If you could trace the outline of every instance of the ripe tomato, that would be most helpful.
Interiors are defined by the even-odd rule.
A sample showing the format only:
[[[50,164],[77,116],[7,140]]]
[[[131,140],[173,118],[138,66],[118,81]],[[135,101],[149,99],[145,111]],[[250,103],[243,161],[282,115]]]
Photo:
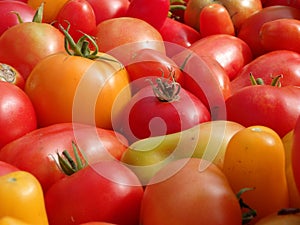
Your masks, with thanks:
[[[63,123],[37,129],[11,142],[1,149],[0,154],[0,160],[11,164],[22,170],[30,172],[36,176],[45,191],[55,182],[65,176],[59,169],[56,164],[57,156],[56,154],[66,150],[73,154],[72,147],[72,141],[75,141],[84,154],[90,164],[91,163],[105,159],[120,159],[127,146],[126,140],[123,136],[112,131],[85,125],[68,123]]]
[[[24,91],[15,85],[7,82],[0,81],[0,115],[1,113],[0,122],[0,129],[2,130],[2,134],[0,136],[0,149],[5,145],[14,140],[36,129],[37,127],[37,122],[36,113],[32,103],[29,98]]]
[[[170,163],[164,167],[154,176],[146,187],[142,201],[141,212],[141,224],[146,225],[180,225],[184,224],[195,225],[199,225],[199,221],[203,224],[208,225],[225,224],[236,225],[240,225],[242,221],[242,215],[238,200],[235,194],[232,190],[225,176],[219,168],[213,164],[202,159],[193,158],[177,160]]]
[[[127,65],[131,58],[138,51],[142,49],[148,48],[153,49],[165,53],[165,48],[162,37],[157,29],[156,29],[148,23],[140,19],[131,17],[120,17],[106,20],[102,22],[97,25],[96,35],[96,41],[99,47],[99,51],[104,52],[113,56],[123,63],[125,65]]]
[[[95,14],[92,7],[88,1],[86,0],[69,0],[69,1],[65,3],[58,13],[54,24],[57,28],[59,28],[59,24],[63,25],[66,30],[69,25],[69,33],[73,38],[76,42],[82,37],[83,33],[90,35],[94,35],[96,28],[96,19]],[[73,12],[76,11],[76,13]]]
[[[29,22],[27,23],[21,23],[14,26],[10,28],[3,33],[0,38],[0,62],[5,63],[15,68],[24,78],[26,80],[33,68],[40,60],[49,55],[55,53],[59,52],[64,51],[64,35],[60,31],[50,24],[34,22]],[[22,50],[20,53],[20,48]],[[26,54],[26,57],[23,56]]]
[[[98,127],[112,129],[112,124],[111,117],[115,114],[119,113],[131,98],[131,94],[129,86],[129,79],[127,71],[121,63],[111,56],[107,54],[101,54],[96,51],[84,54],[90,50],[82,49],[82,52],[69,52],[70,55],[65,52],[54,54],[40,61],[35,67],[26,81],[25,90],[32,102],[37,113],[38,123],[40,127],[63,122],[78,122],[96,125]],[[78,50],[82,44],[81,42],[73,48]],[[86,39],[81,40],[86,42]]]
[[[16,11],[20,16],[21,17],[23,22],[31,22],[33,19],[35,12],[35,10],[27,4],[25,2],[9,0],[1,0],[0,3],[0,13],[1,17],[0,24],[0,36],[2,35],[4,31],[13,26],[19,24],[18,18],[16,14],[15,15]]]
[[[8,163],[3,161],[0,161],[0,176],[2,176],[9,173],[16,171],[20,170],[19,169],[11,164]]]
[[[180,84],[168,80],[163,78],[159,78],[151,85],[149,84],[137,92],[132,98],[122,113],[119,113],[120,117],[116,118],[116,124],[113,128],[121,133],[128,139],[130,143],[142,139],[155,136],[159,136],[177,132],[190,128],[200,123],[205,122],[210,120],[210,113],[204,104],[194,95],[180,87]]]
[[[254,220],[257,220],[274,212],[282,208],[288,207],[288,191],[285,170],[285,151],[281,139],[277,133],[270,128],[263,126],[250,126],[235,133],[229,141],[225,154],[223,166],[223,171],[235,193],[244,188],[252,188],[254,189],[244,193],[242,197],[244,202],[257,211],[257,215]]]
[[[291,153],[292,161],[292,168],[295,180],[295,182],[299,192],[300,192],[300,171],[299,167],[300,151],[300,116],[299,116],[294,127],[294,132],[292,141],[293,141]]]
[[[295,212],[293,212],[294,209],[289,210],[288,208],[286,209],[280,210],[279,212],[275,213],[273,213],[261,219],[256,223],[253,225],[295,225],[300,224],[300,216],[299,211],[295,210]]]
[[[138,225],[141,201],[143,194],[143,189],[136,175],[128,168],[122,164],[116,161],[101,161],[89,165],[69,176],[58,181],[49,188],[45,195],[45,203],[49,220],[49,225],[71,225],[83,223],[91,221],[103,221],[111,223],[115,223],[121,225]]]

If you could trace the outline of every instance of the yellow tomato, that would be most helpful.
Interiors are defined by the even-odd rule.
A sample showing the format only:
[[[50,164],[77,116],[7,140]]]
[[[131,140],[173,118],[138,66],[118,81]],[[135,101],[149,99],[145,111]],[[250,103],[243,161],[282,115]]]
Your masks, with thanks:
[[[25,222],[19,219],[17,219],[13,217],[6,216],[1,218],[0,219],[0,225],[32,225],[30,224]]]
[[[230,140],[227,146],[224,159],[223,170],[229,181],[233,189],[236,193],[245,188],[253,188],[253,190],[245,192],[242,196],[244,202],[257,211],[256,221],[261,218],[282,208],[288,207],[289,203],[288,189],[285,171],[285,156],[284,147],[280,137],[274,130],[264,126],[251,126],[237,132]]]
[[[0,177],[0,218],[7,217],[12,217],[16,219],[16,220],[20,220],[31,225],[48,225],[48,221],[45,207],[44,200],[43,192],[41,186],[39,182],[31,173],[24,171],[15,171]],[[10,221],[13,219],[4,219],[3,225],[5,221]],[[17,223],[13,225],[17,225]]]
[[[291,163],[291,152],[293,140],[293,130],[292,130],[283,137],[282,140],[285,149],[286,167],[286,173],[287,181],[289,192],[289,197],[290,207],[300,208],[300,195],[295,183],[292,166]]]

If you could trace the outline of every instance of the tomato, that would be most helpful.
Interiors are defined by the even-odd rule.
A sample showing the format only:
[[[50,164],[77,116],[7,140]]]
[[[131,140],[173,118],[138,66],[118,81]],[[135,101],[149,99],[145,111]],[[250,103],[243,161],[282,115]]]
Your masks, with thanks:
[[[156,50],[165,53],[165,48],[162,37],[157,29],[156,29],[148,23],[140,19],[131,17],[120,17],[106,20],[102,22],[97,25],[96,35],[96,41],[99,47],[99,51],[104,52],[113,56],[123,63],[125,65],[127,65],[131,58],[139,50],[147,48]]]
[[[292,209],[289,210],[288,208],[286,209],[281,210],[277,213],[273,213],[259,220],[255,225],[295,225],[300,223],[300,216],[299,211]],[[294,211],[296,212],[293,212]]]
[[[84,152],[85,156],[90,163],[105,159],[120,159],[127,146],[126,139],[121,135],[113,131],[80,124],[62,123],[46,127],[37,129],[8,144],[0,150],[0,160],[11,164],[22,170],[28,171],[36,176],[45,191],[55,182],[64,177],[64,176],[56,165],[57,158],[57,154],[67,149],[72,155],[72,141],[76,142],[80,149]]]
[[[296,8],[300,8],[300,1],[298,0],[261,0],[263,7],[265,7],[277,5],[282,5],[291,6]]]
[[[89,222],[80,224],[81,225],[118,225],[116,224],[109,223],[103,222]]]
[[[286,172],[287,182],[289,193],[289,207],[294,208],[299,208],[300,206],[300,193],[297,188],[295,181],[292,165],[292,150],[293,140],[294,130],[292,130],[286,134],[282,139],[285,151],[285,164]]]
[[[170,6],[170,0],[153,0],[149,2],[148,1],[146,5],[144,0],[131,0],[128,9],[126,13],[126,16],[131,17],[142,19],[157,29],[160,29],[166,19],[167,18]]]
[[[276,50],[262,55],[256,58],[242,68],[235,78],[231,82],[232,91],[234,92],[239,90],[240,88],[251,85],[251,81],[249,77],[250,73],[257,78],[261,78],[266,84],[270,84],[275,77],[279,75],[283,76],[280,81],[281,87],[291,85],[300,86],[300,54],[293,51],[283,50]]]
[[[202,36],[203,37],[204,37],[215,34],[224,34],[235,35],[235,29],[229,13],[223,5],[217,3],[213,3],[208,5],[204,6],[200,13],[199,18],[199,30]]]
[[[11,164],[4,162],[5,161],[0,161],[0,176],[2,176],[11,172],[14,172],[19,170],[19,169]]]
[[[294,127],[293,139],[292,140],[293,142],[291,151],[292,163],[292,168],[295,180],[296,186],[299,192],[300,192],[300,172],[299,168],[300,150],[300,145],[299,141],[300,133],[300,116],[299,116]]]
[[[285,18],[289,18],[300,19],[300,10],[294,7],[278,5],[266,7],[259,11],[254,14],[245,20],[238,32],[237,36],[248,44],[252,51],[254,57],[257,57],[267,52],[266,51],[261,44],[259,34],[261,27],[264,23],[278,19]]]
[[[131,143],[138,140],[154,136],[158,136],[178,132],[192,127],[200,123],[205,122],[210,120],[210,113],[206,107],[196,96],[185,90],[176,82],[161,78],[157,78],[157,80],[137,92],[130,101],[118,118],[116,118],[116,124],[114,128],[125,136],[129,141]]]
[[[222,171],[216,166],[204,160],[194,158],[190,159],[181,159],[170,163],[161,169],[151,180],[145,189],[144,196],[142,200],[141,213],[141,224],[146,225],[180,225],[184,224],[195,225],[201,223],[208,225],[223,224],[240,225],[242,220],[240,207],[236,196]]]
[[[193,28],[185,24],[170,18],[166,18],[165,22],[159,30],[160,33],[164,41],[165,46],[167,55],[170,57],[181,51],[186,48],[190,47],[192,43],[193,43],[201,38],[201,36],[199,32]]]
[[[23,77],[16,69],[9,65],[2,63],[0,63],[0,80],[3,81],[8,82],[14,84],[19,87],[19,88],[24,89],[25,83],[25,81]]]
[[[201,123],[191,128],[176,133],[143,139],[133,143],[126,150],[123,154],[121,161],[127,165],[130,169],[134,171],[141,181],[143,185],[147,185],[149,181],[157,171],[171,161],[182,158],[192,157],[197,158],[202,158],[215,164],[222,169],[223,165],[224,156],[228,142],[233,135],[239,130],[245,128],[241,125],[234,122],[223,120],[218,120],[214,121],[210,121]]]
[[[148,85],[147,79],[156,80],[152,78],[163,77],[173,79],[177,82],[181,84],[183,83],[183,75],[178,65],[170,58],[164,54],[159,51],[151,49],[141,49],[134,55],[129,63],[125,67],[129,75],[130,81],[130,87],[133,95],[142,88]]]
[[[5,63],[15,68],[23,77],[26,80],[32,70],[39,61],[45,57],[51,54],[58,52],[64,51],[64,35],[60,31],[50,24],[34,22],[29,22],[27,23],[21,23],[14,26],[10,28],[3,33],[0,38],[0,62]],[[26,54],[26,57],[23,55]]]
[[[0,81],[0,93],[1,91],[0,100],[0,105],[1,113],[0,122],[0,127],[3,132],[0,136],[0,148],[12,141],[36,129],[37,127],[37,122],[36,113],[32,103],[29,98],[23,90],[13,84],[6,82]]]
[[[0,220],[0,225],[30,225],[30,224],[23,221],[19,219],[12,217],[8,216],[4,216],[6,217],[1,217]]]
[[[22,19],[23,22],[31,22],[33,19],[35,13],[34,9],[24,2],[11,0],[1,0],[0,3],[0,13],[1,17],[0,26],[0,37],[3,33],[3,32],[7,30],[8,28],[13,26],[19,24],[18,18],[16,14],[14,13],[18,13]]]
[[[260,30],[260,35],[259,33],[261,43],[263,47],[266,51],[271,51],[283,49],[288,50],[294,51],[300,53],[300,49],[298,45],[299,41],[300,33],[300,21],[296,19],[289,19],[283,18],[285,19],[279,19],[267,22],[263,24]]]
[[[56,17],[56,20],[54,24],[58,29],[59,27],[58,23],[59,24],[63,25],[65,29],[67,29],[69,25],[69,33],[73,38],[76,42],[82,37],[83,33],[90,35],[94,35],[94,33],[96,29],[96,19],[95,14],[92,7],[88,1],[86,0],[71,0],[67,2],[63,5],[63,6],[59,11]],[[76,14],[74,14],[74,11],[76,11]]]
[[[143,189],[138,179],[132,171],[125,166],[116,161],[101,161],[87,166],[75,173],[58,181],[52,185],[45,195],[45,202],[50,225],[64,225],[79,224],[91,221],[103,221],[111,223],[115,223],[121,225],[138,225],[140,206],[143,193]]]
[[[189,49],[193,51],[200,56],[207,56],[212,58],[216,60],[224,69],[231,81],[243,67],[243,66],[252,61],[252,54],[251,50],[247,44],[241,39],[231,35],[225,34],[215,34],[217,35],[212,35],[202,38],[191,45]]]
[[[106,0],[102,1],[94,0],[87,0],[90,4],[92,7],[95,14],[96,20],[96,25],[97,25],[101,22],[107,19],[115,18],[125,16],[129,5],[129,1],[127,0]]]
[[[252,208],[257,211],[257,215],[254,220],[255,221],[276,211],[282,208],[288,207],[288,191],[285,170],[285,156],[284,147],[278,134],[270,128],[256,125],[247,127],[239,131],[233,135],[228,144],[225,154],[223,166],[223,171],[235,193],[244,188],[253,188],[253,189],[244,193],[242,197],[243,201]]]
[[[111,129],[112,125],[111,117],[115,114],[118,114],[129,101],[131,97],[128,74],[123,65],[113,57],[107,54],[99,53],[96,50],[92,52],[84,48],[80,49],[83,41],[89,41],[84,38],[77,45],[73,45],[74,51],[57,53],[43,59],[37,64],[26,81],[25,90],[32,102],[37,113],[38,125],[42,127],[57,123],[66,122],[78,122],[92,124],[102,128]]]
[[[299,100],[300,102],[300,87],[296,86],[289,86],[279,87],[268,85],[254,85],[252,86],[245,87],[236,92],[226,100],[227,115],[227,119],[233,121],[237,122],[245,126],[258,125],[263,125],[271,128],[274,130],[282,137],[292,130],[300,113]],[[278,115],[283,119],[279,119]]]
[[[38,180],[31,173],[24,171],[15,171],[2,176],[0,176],[0,199],[1,203],[0,208],[0,218],[8,216],[24,221],[26,223],[33,225],[48,225],[48,221],[46,212],[43,192],[40,184]]]

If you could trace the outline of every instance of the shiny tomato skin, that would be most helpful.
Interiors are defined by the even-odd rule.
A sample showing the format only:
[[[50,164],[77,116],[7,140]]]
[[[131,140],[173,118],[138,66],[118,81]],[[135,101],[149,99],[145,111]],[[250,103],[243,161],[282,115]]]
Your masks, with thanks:
[[[240,207],[235,194],[232,190],[225,176],[217,166],[207,161],[195,158],[183,159],[174,161],[168,164],[159,171],[156,174],[150,181],[145,190],[141,208],[141,224],[146,225],[183,225],[181,224],[198,225],[201,220],[201,224],[212,225],[221,224],[240,225],[242,220]]]
[[[252,51],[253,55],[255,58],[267,52],[263,47],[260,41],[259,33],[262,25],[267,22],[278,19],[285,18],[289,18],[300,19],[300,9],[293,7],[287,6],[278,5],[266,7],[259,11],[254,14],[245,20],[238,32],[237,37],[243,40],[248,44]]]
[[[96,19],[95,14],[91,5],[87,0],[70,0],[62,7],[58,13],[54,24],[58,29],[61,24],[66,30],[69,27],[68,31],[76,43],[83,35],[83,34],[87,34],[93,36],[96,29]],[[73,12],[76,11],[76,13]]]
[[[35,110],[32,103],[29,98],[24,91],[15,85],[4,81],[0,81],[0,115],[1,113],[0,122],[0,126],[2,133],[0,136],[0,148],[1,148],[12,141],[36,129],[37,127],[37,119]]]
[[[60,180],[51,186],[45,195],[45,204],[50,225],[70,225],[83,223],[91,221],[104,221],[110,223],[115,223],[121,225],[138,225],[141,200],[143,195],[143,189],[136,175],[128,168],[124,165],[116,161],[101,161],[90,165],[67,177]]]
[[[3,161],[0,161],[0,176],[7,174],[11,172],[18,171],[19,169],[11,164],[7,163]]]
[[[300,191],[300,168],[299,164],[300,156],[300,116],[299,116],[294,127],[294,132],[292,141],[293,141],[291,152],[291,158],[292,168],[296,185],[299,193]]]
[[[143,88],[136,93],[120,115],[120,117],[116,119],[116,126],[113,127],[125,136],[128,140],[131,143],[138,140],[154,136],[159,136],[178,132],[192,127],[200,123],[209,121],[211,119],[209,111],[203,103],[195,96],[188,91],[181,88],[179,94],[179,98],[169,102],[159,100],[154,93],[153,88],[150,84]]]
[[[261,78],[265,84],[270,84],[273,78],[279,75],[284,76],[280,80],[281,86],[286,86],[291,85],[300,86],[300,54],[296,52],[292,51],[284,50],[276,50],[262,55],[256,58],[242,68],[235,78],[231,82],[232,91],[235,92],[244,87],[251,85],[250,76],[250,72],[256,78]]]
[[[260,40],[262,45],[266,51],[284,50],[288,50],[293,51],[300,53],[299,40],[300,42],[300,21],[296,19],[289,19],[283,18],[285,19],[279,19],[267,22],[263,24],[260,30]]]
[[[22,23],[14,26],[7,30],[1,35],[0,40],[0,62],[8,64],[16,69],[24,78],[26,80],[32,70],[39,61],[45,57],[51,54],[65,51],[64,44],[64,36],[58,29],[53,26],[49,24],[43,23],[30,22],[26,23]],[[26,57],[23,55],[26,54]]]
[[[244,126],[259,125],[270,127],[282,137],[292,130],[300,113],[300,87],[296,86],[286,86],[281,88],[269,85],[256,85],[245,87],[236,92],[226,100],[227,118],[229,120],[237,122]]]
[[[36,176],[40,182],[44,191],[44,192],[54,183],[65,176],[58,168],[55,160],[57,160],[57,153],[60,153],[65,150],[68,150],[71,155],[73,155],[72,141],[75,141],[84,153],[88,161],[92,163],[98,160],[109,159],[111,158],[120,159],[127,146],[127,141],[123,136],[112,131],[81,124],[61,123],[34,130],[3,147],[0,151],[0,160],[11,164],[22,170],[30,172]]]
[[[35,12],[34,8],[30,7],[29,5],[24,2],[11,0],[1,0],[0,3],[0,13],[1,17],[0,24],[0,36],[2,35],[4,31],[13,26],[19,24],[18,18],[16,14],[13,12],[17,12],[20,16],[22,18],[23,22],[31,22],[33,19]]]

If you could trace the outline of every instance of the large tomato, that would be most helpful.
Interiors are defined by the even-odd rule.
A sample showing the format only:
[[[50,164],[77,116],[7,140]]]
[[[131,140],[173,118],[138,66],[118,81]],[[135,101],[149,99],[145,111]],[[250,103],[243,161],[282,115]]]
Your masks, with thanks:
[[[1,35],[0,40],[0,62],[8,64],[14,67],[24,78],[26,80],[33,68],[40,60],[49,55],[55,53],[59,52],[64,51],[64,36],[58,29],[51,25],[46,23],[30,22],[18,24],[8,29]]]
[[[141,202],[143,194],[143,189],[137,177],[130,169],[116,161],[102,161],[91,164],[75,173],[70,176],[64,178],[52,185],[45,195],[45,202],[47,213],[49,220],[49,225],[78,225],[82,223],[93,221],[103,221],[111,223],[115,223],[121,225],[139,225],[139,215]]]
[[[73,122],[71,121],[94,124],[98,127],[107,128],[112,128],[111,118],[114,114],[118,114],[131,98],[131,92],[129,86],[129,79],[127,71],[121,63],[111,56],[107,54],[101,54],[96,51],[84,54],[90,50],[82,49],[82,52],[74,51],[69,51],[70,54],[63,52],[51,55],[38,63],[31,73],[26,82],[25,90],[33,103],[37,113],[39,127],[45,126],[61,122]],[[81,42],[77,46],[73,46],[76,51]],[[86,41],[84,38],[80,40]]]
[[[61,123],[35,130],[11,142],[0,150],[0,160],[7,162],[21,169],[32,173],[37,177],[45,191],[55,182],[65,176],[59,169],[56,164],[57,154],[65,150],[69,151],[71,155],[73,154],[72,145],[72,141],[76,142],[89,163],[105,159],[120,159],[127,146],[127,141],[123,136],[112,131],[85,125],[68,123]]]
[[[158,30],[156,29],[148,23],[140,19],[131,17],[119,17],[117,18],[108,19],[102,22],[97,25],[96,35],[96,41],[99,47],[99,51],[108,53],[113,56],[119,60],[126,66],[133,55],[134,56],[138,50],[148,48],[160,51],[160,52],[165,53],[165,48],[162,37]]]
[[[238,225],[242,224],[242,213],[237,198],[225,176],[217,166],[204,160],[194,158],[190,159],[183,159],[172,162],[161,169],[151,180],[145,190],[141,208],[141,224],[146,225],[181,225],[183,224],[196,225],[202,224],[209,225],[223,224]]]
[[[1,113],[0,122],[0,128],[2,131],[0,137],[0,148],[12,141],[36,129],[37,127],[37,120],[35,111],[31,101],[24,91],[15,85],[4,81],[0,81],[0,115]]]

